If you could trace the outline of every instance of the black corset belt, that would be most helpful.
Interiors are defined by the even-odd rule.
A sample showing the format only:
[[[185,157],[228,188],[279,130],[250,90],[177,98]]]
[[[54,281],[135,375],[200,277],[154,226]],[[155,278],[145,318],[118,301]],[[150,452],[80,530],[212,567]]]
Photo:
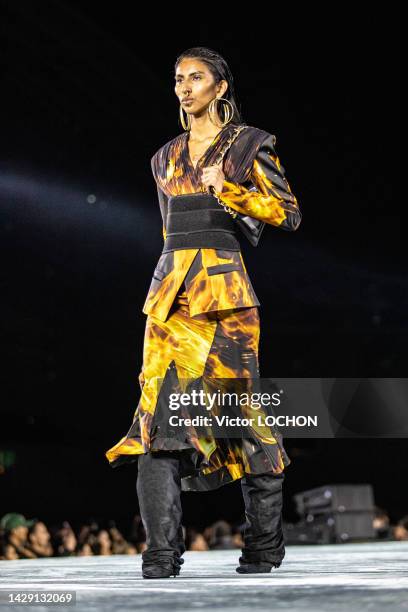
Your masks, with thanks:
[[[200,248],[213,248],[240,251],[240,245],[236,233],[235,223],[230,214],[225,211],[214,196],[203,192],[193,194],[185,194],[177,196],[171,196],[168,200],[168,207],[166,229],[166,238],[162,253],[179,249]]]

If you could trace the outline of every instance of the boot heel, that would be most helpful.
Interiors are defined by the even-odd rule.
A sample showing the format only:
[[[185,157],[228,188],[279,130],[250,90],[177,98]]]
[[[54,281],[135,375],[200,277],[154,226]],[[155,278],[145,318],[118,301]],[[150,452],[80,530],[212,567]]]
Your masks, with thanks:
[[[154,562],[147,563],[142,566],[142,574],[143,578],[168,578],[172,576],[176,577],[176,576],[180,574],[180,569],[179,565],[172,561],[164,561],[153,563]]]

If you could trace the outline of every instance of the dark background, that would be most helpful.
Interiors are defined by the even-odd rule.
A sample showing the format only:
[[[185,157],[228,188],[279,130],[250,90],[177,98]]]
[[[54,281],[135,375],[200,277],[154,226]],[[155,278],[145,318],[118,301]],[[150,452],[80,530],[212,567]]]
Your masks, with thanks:
[[[392,36],[386,17],[336,15],[322,14],[312,28],[294,15],[262,17],[261,11],[245,18],[208,14],[195,18],[180,5],[168,15],[157,10],[143,17],[134,13],[135,3],[101,4],[59,1],[35,3],[2,3],[4,54],[0,195],[3,266],[1,320],[4,361],[1,392],[0,477],[0,514],[15,511],[49,520],[80,521],[90,515],[125,522],[137,511],[135,464],[113,470],[103,454],[128,431],[138,399],[145,315],[141,312],[154,267],[162,248],[161,219],[150,164],[152,154],[183,130],[178,118],[179,104],[174,92],[174,64],[179,53],[192,46],[208,46],[223,54],[231,67],[245,122],[276,134],[276,149],[303,213],[302,225],[294,234],[267,225],[258,249],[243,244],[244,258],[259,299],[262,329],[260,350],[261,376],[312,377],[406,376],[407,298],[403,178],[396,169],[402,139],[399,110],[399,35]],[[408,450],[405,440],[379,439],[287,440],[286,449],[293,462],[286,472],[285,520],[297,520],[291,498],[296,492],[328,483],[373,483],[377,504],[389,510],[393,521],[408,512],[407,473]],[[239,482],[211,493],[184,495],[185,524],[204,525],[217,518],[240,519],[243,510]]]

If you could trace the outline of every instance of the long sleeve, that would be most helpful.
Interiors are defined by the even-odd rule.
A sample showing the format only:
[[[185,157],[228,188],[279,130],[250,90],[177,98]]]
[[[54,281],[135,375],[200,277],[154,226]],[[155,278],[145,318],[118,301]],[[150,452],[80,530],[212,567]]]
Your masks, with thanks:
[[[168,204],[168,197],[161,188],[159,182],[158,175],[158,171],[160,164],[163,164],[162,153],[163,148],[160,148],[151,158],[150,163],[153,177],[156,185],[158,198],[162,220],[162,230],[163,240],[166,241],[166,224]]]
[[[285,176],[285,170],[281,164],[274,145],[276,140],[274,135],[269,134],[259,148],[251,169],[250,180],[257,190],[249,190],[243,185],[224,179],[223,190],[215,193],[219,199],[236,211],[289,231],[295,231],[299,226],[302,218],[297,199],[293,193]]]
[[[162,231],[163,239],[165,242],[166,238],[166,227],[165,223],[166,223],[167,212],[168,198],[167,196],[157,184],[157,192],[160,208],[162,219]]]

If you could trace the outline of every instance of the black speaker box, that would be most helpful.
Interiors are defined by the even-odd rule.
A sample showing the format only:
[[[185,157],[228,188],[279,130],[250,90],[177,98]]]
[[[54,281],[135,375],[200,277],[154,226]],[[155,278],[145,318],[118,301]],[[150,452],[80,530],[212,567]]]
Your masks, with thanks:
[[[349,512],[370,512],[374,511],[374,499],[372,486],[368,484],[338,484],[334,485],[327,485],[298,493],[294,497],[297,512],[302,517],[310,514],[314,515]]]
[[[283,528],[285,540],[287,544],[330,544],[372,540],[376,539],[376,534],[373,526],[374,512],[368,511],[360,511],[352,512],[323,514],[318,516],[309,515],[294,525],[284,524]]]

